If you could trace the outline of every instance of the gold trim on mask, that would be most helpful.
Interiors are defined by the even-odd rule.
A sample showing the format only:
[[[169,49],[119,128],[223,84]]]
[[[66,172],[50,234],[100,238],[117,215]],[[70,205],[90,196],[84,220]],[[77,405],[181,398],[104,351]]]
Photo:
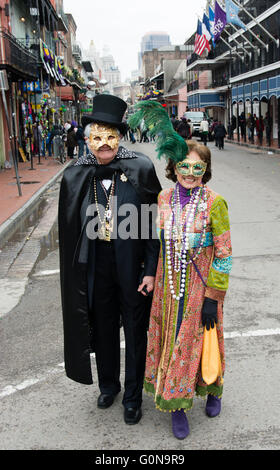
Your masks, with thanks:
[[[117,129],[103,124],[98,124],[96,123],[91,125],[90,134],[88,144],[90,150],[98,151],[101,147],[105,145],[110,146],[111,150],[115,150],[119,145],[120,140],[120,136]]]
[[[195,161],[194,161],[187,158],[181,162],[176,163],[176,168],[179,173],[184,176],[189,176],[200,177],[204,175],[206,171],[207,167],[207,163],[201,160]]]

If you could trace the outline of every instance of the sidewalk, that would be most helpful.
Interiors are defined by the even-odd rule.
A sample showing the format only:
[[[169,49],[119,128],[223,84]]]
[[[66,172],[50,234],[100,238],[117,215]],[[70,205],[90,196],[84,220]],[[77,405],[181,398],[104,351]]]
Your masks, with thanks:
[[[272,152],[278,154],[280,154],[280,149],[278,146],[278,140],[276,139],[272,139],[271,144],[269,147],[266,144],[266,140],[264,136],[263,141],[263,145],[259,145],[259,141],[257,136],[254,136],[254,144],[253,144],[247,140],[245,143],[241,136],[240,137],[240,142],[238,142],[238,138],[236,133],[234,134],[234,138],[233,140],[226,138],[225,137],[225,142],[235,144],[242,146],[253,148],[260,150],[264,152]]]
[[[63,166],[58,160],[51,157],[41,157],[41,165],[38,164],[38,157],[34,157],[33,162],[33,170],[31,170],[31,162],[19,162],[18,172],[20,177],[22,196],[19,195],[14,168],[8,169],[3,169],[0,173],[0,244],[8,236],[8,232],[13,230],[16,223],[28,213],[29,213],[40,197],[62,174],[67,166],[73,161],[68,159]]]

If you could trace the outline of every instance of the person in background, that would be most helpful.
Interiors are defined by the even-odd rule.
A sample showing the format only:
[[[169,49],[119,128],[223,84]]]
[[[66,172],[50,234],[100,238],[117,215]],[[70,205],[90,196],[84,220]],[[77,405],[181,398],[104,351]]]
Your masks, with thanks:
[[[176,131],[178,126],[179,122],[175,115],[176,114],[172,114],[171,119],[172,124],[175,131]]]
[[[271,137],[272,123],[272,119],[268,112],[267,112],[265,116],[264,123],[265,130],[266,132],[266,136],[267,146],[270,146],[271,144]]]
[[[225,126],[220,122],[222,121],[218,121],[218,123],[214,130],[215,135],[215,139],[217,143],[217,145],[219,149],[220,150],[224,149],[224,139],[226,135],[226,131]]]
[[[134,144],[136,143],[136,141],[134,133],[135,131],[129,127],[129,131],[128,129],[130,141],[133,145]]]
[[[232,137],[233,139],[234,132],[236,128],[237,122],[236,116],[234,115],[233,114],[231,121],[231,125]]]
[[[241,136],[245,141],[246,131],[246,121],[245,114],[246,113],[242,112],[239,117],[238,122],[239,127],[240,127]]]
[[[52,139],[53,137],[51,131],[48,131],[46,142],[47,152],[48,150],[48,156],[51,157],[52,155]]]
[[[186,118],[184,117],[183,116],[176,129],[177,133],[185,140],[189,139],[190,133],[191,132],[189,123],[188,123]]]
[[[215,118],[211,126],[210,131],[212,135],[213,133],[214,141],[215,139],[215,144],[216,148],[218,146],[217,141],[215,137],[215,128],[218,124],[218,120],[216,119]]]
[[[82,127],[80,126],[78,126],[76,134],[76,138],[78,146],[79,151],[78,156],[78,157],[82,157],[84,154],[84,148],[85,144],[84,131]]]
[[[263,139],[264,125],[263,116],[260,116],[260,118],[257,118],[256,121],[256,130],[260,146],[261,145],[263,144]]]
[[[203,142],[206,147],[207,144],[208,137],[209,131],[209,124],[206,118],[205,118],[201,121],[200,125],[200,129],[202,142]]]
[[[74,151],[77,145],[77,140],[75,128],[72,121],[71,126],[67,132],[67,139],[66,144],[68,151],[68,157],[71,159],[75,158],[74,157]]]
[[[190,139],[192,139],[194,128],[193,129],[193,124],[190,118],[189,120],[188,118],[187,122],[190,128],[189,140]]]
[[[250,114],[249,114],[248,118],[246,122],[246,124],[248,131],[248,140],[252,143],[254,141],[254,137],[255,121],[255,117]]]

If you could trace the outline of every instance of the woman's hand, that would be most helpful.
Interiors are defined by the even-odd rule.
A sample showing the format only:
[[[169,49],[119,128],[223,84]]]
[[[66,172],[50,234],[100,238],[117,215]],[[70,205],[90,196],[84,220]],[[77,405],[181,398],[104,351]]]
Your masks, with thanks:
[[[202,324],[204,327],[205,325],[207,330],[210,330],[210,325],[212,329],[213,327],[214,329],[214,323],[217,323],[217,312],[218,302],[215,300],[205,297],[202,310]]]

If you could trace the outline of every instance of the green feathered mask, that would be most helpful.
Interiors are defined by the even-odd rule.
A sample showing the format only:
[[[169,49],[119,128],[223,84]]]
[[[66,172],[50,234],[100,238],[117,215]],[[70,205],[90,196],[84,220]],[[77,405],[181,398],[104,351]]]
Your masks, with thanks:
[[[149,136],[156,137],[156,142],[157,144],[156,149],[159,159],[163,156],[167,159],[171,159],[176,163],[183,161],[188,153],[188,147],[185,141],[174,129],[171,121],[166,111],[161,104],[155,101],[146,100],[148,101],[142,101],[136,104],[135,107],[136,112],[128,119],[128,123],[131,129],[135,129],[144,121],[145,125],[149,132]]]

